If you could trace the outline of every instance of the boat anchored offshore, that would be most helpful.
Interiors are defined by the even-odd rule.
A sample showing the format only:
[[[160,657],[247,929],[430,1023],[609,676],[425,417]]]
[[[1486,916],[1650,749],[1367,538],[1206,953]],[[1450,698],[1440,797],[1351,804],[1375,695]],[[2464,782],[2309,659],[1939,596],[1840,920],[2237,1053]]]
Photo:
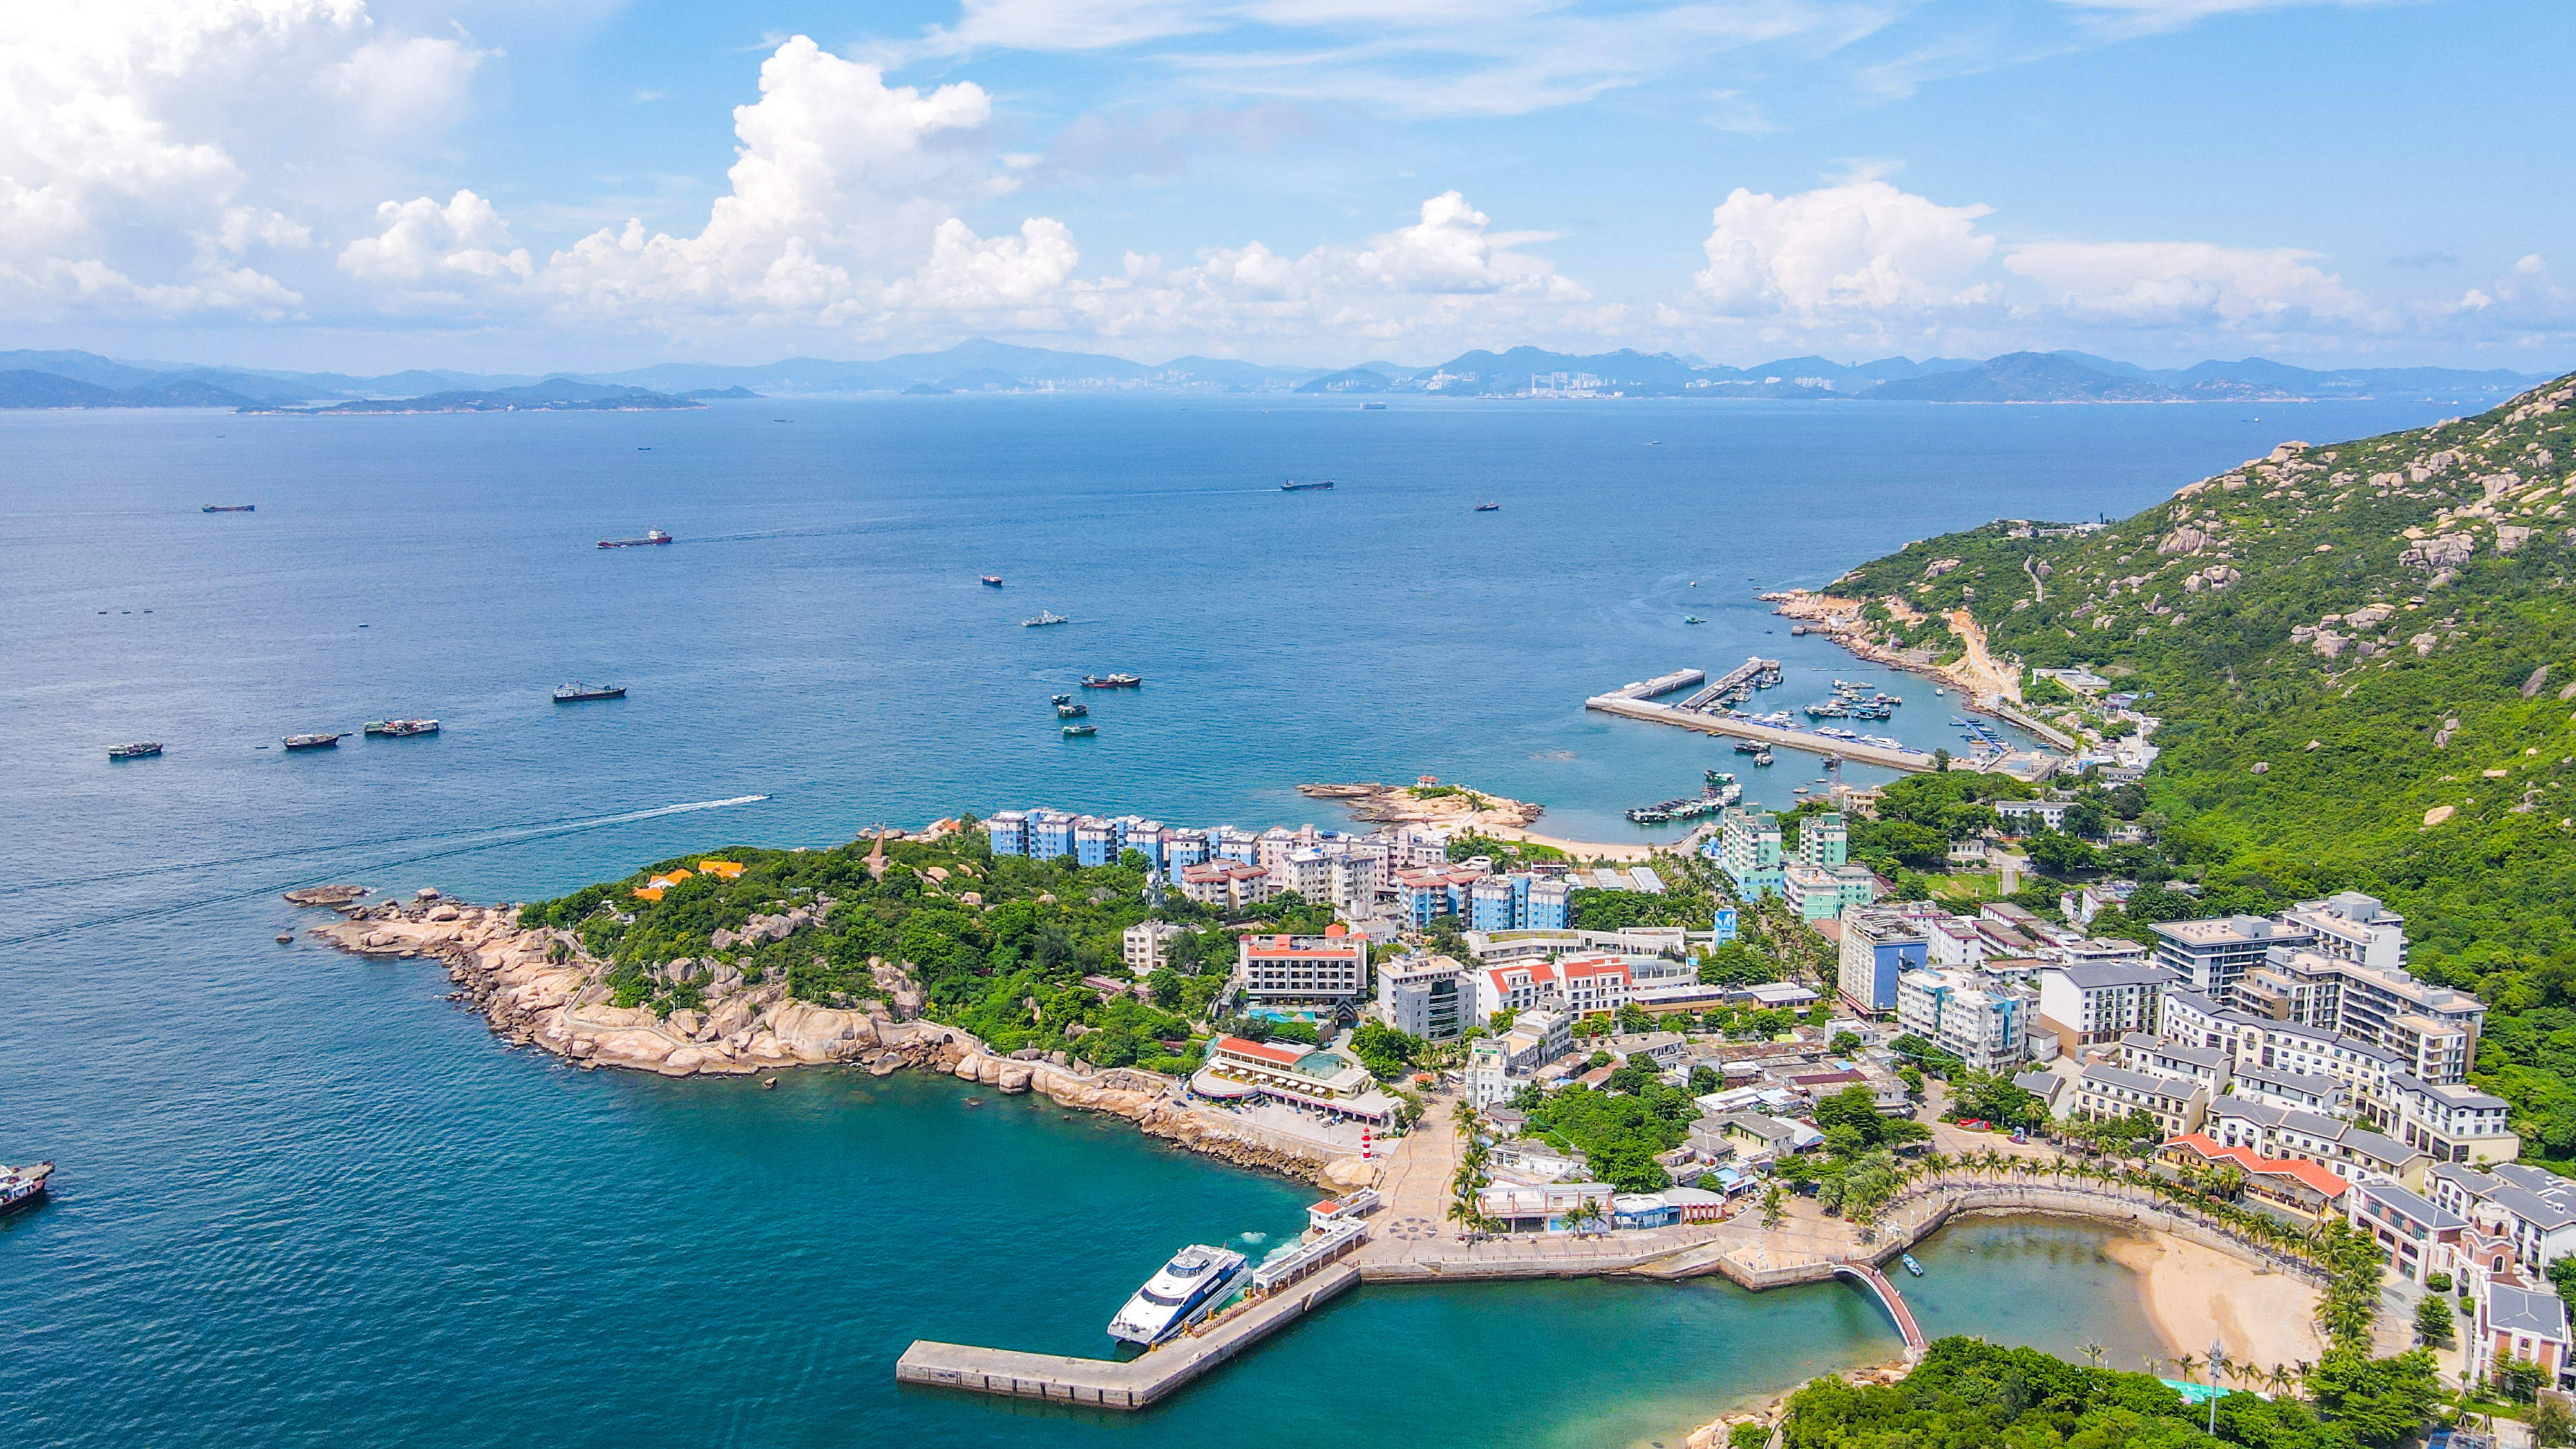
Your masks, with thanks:
[[[650,529],[644,537],[618,540],[600,540],[597,546],[602,549],[666,545],[675,542],[673,536],[659,529]]]
[[[557,703],[580,702],[624,698],[627,689],[621,685],[593,685],[581,682],[558,686],[553,692],[552,698]]]
[[[1696,615],[1686,615],[1683,622],[1687,625],[1698,625],[1703,624],[1707,621]]]
[[[1086,723],[1065,725],[1062,729],[1062,734],[1068,738],[1087,738],[1097,735],[1097,726]]]
[[[1497,503],[1481,502],[1476,504],[1473,511],[1481,513],[1486,512],[1498,511],[1501,505]]]
[[[1068,616],[1056,616],[1050,611],[1042,611],[1039,616],[1022,621],[1022,627],[1041,627],[1065,624],[1073,621]]]
[[[1004,579],[1000,576],[987,574],[979,576],[979,582],[987,587],[1000,588],[1004,586]]]
[[[162,753],[162,746],[157,742],[144,741],[108,747],[107,757],[112,760],[124,760],[157,757]]]
[[[1315,491],[1330,490],[1336,487],[1335,482],[1330,480],[1302,482],[1291,479],[1283,483],[1281,491]]]
[[[302,733],[285,737],[283,743],[286,750],[297,751],[330,748],[335,748],[344,733]]]
[[[35,1203],[46,1195],[48,1181],[55,1164],[47,1161],[20,1168],[12,1168],[0,1163],[0,1216]]]
[[[1114,673],[1103,676],[1084,676],[1081,682],[1082,687],[1092,689],[1140,688],[1143,681],[1141,676],[1129,673]]]
[[[389,719],[367,722],[363,727],[363,734],[370,737],[399,738],[439,734],[441,727],[437,719]]]
[[[1134,1295],[1108,1325],[1112,1338],[1148,1348],[1204,1317],[1248,1271],[1248,1261],[1242,1253],[1205,1245],[1193,1245],[1183,1248]]]
[[[1079,703],[1060,703],[1055,706],[1057,717],[1062,718],[1077,718],[1087,716],[1088,712],[1087,706]]]
[[[219,513],[254,512],[256,508],[255,504],[248,505],[202,505],[201,512],[209,514]]]

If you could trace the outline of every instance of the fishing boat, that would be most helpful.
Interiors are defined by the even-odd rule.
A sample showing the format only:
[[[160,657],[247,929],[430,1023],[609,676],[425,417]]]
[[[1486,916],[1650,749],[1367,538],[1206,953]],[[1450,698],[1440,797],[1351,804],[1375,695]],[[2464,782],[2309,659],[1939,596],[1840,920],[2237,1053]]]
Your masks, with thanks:
[[[1050,702],[1055,705],[1062,706],[1072,702],[1073,696],[1069,694],[1060,693],[1052,696]]]
[[[1084,676],[1080,682],[1083,688],[1099,689],[1139,688],[1143,682],[1141,676],[1129,673],[1114,673],[1103,676]]]
[[[284,737],[284,748],[289,751],[300,751],[330,748],[335,748],[344,733],[301,733]]]
[[[1066,624],[1072,622],[1069,617],[1055,615],[1050,611],[1043,610],[1039,616],[1022,621],[1022,627],[1042,627]]]
[[[1088,712],[1087,706],[1077,703],[1059,703],[1054,707],[1058,718],[1077,718],[1087,716]]]
[[[582,702],[623,698],[627,689],[620,685],[591,685],[581,681],[556,687],[551,698],[557,703]]]
[[[987,574],[979,576],[979,583],[989,587],[1000,588],[1004,586],[1004,579],[1000,576]]]
[[[1686,615],[1683,622],[1687,625],[1701,625],[1707,621],[1695,615]]]
[[[1734,747],[1736,753],[1747,755],[1753,755],[1765,752],[1768,746],[1757,740],[1746,739],[1737,741]]]
[[[1108,1325],[1111,1337],[1141,1347],[1153,1346],[1206,1316],[1250,1268],[1245,1255],[1223,1248],[1194,1244],[1182,1249],[1135,1293]]]
[[[1900,1262],[1909,1274],[1916,1277],[1924,1276],[1924,1269],[1914,1256],[1909,1252],[1901,1255]]]
[[[201,512],[209,514],[238,512],[245,513],[255,511],[256,505],[205,505],[201,508]]]
[[[1756,752],[1752,760],[1753,764],[1760,767],[1770,767],[1774,762],[1774,757],[1770,748],[1766,745]]]
[[[46,1161],[19,1168],[12,1168],[0,1163],[0,1217],[33,1204],[46,1196],[48,1180],[54,1169],[53,1162]]]
[[[599,541],[597,547],[604,549],[667,545],[675,541],[672,535],[658,529],[650,529],[645,536],[638,538]]]
[[[1097,726],[1087,723],[1066,725],[1062,729],[1062,734],[1068,738],[1087,738],[1097,735]]]
[[[125,760],[158,757],[162,752],[162,746],[157,742],[144,741],[108,747],[107,757],[112,760]]]
[[[363,727],[363,735],[370,737],[399,738],[439,734],[441,727],[437,719],[388,719],[366,722]]]
[[[1283,483],[1281,491],[1321,491],[1335,489],[1336,483],[1330,480],[1302,482],[1291,479]]]
[[[1481,513],[1486,512],[1498,511],[1501,506],[1497,503],[1491,503],[1481,502],[1476,504],[1473,511]]]

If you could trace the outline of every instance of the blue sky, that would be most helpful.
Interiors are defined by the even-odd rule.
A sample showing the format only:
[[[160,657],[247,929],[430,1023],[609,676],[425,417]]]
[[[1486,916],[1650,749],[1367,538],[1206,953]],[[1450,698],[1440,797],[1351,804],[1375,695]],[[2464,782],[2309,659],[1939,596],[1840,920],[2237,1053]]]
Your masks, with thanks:
[[[2072,347],[2158,364],[2259,353],[2314,365],[2445,363],[2553,371],[2576,365],[2576,185],[2555,102],[2576,55],[2576,6],[2520,0],[1630,0],[978,0],[876,5],[580,0],[90,0],[0,15],[0,312],[6,344],[312,367],[606,367],[666,360],[878,355],[983,335],[1153,359],[1194,351],[1280,362],[1437,361],[1473,346],[1670,349],[1737,363],[1814,350],[1841,359]]]

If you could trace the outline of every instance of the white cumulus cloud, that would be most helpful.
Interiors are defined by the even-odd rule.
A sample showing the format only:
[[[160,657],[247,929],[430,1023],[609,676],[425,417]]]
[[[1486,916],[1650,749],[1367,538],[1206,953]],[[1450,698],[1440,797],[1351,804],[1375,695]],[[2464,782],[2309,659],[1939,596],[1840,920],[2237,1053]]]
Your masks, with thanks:
[[[425,196],[409,202],[383,202],[378,209],[379,233],[352,241],[338,256],[338,266],[352,276],[372,281],[453,283],[468,280],[528,279],[532,269],[528,251],[515,246],[507,227],[489,201],[468,190],[459,190],[445,206]]]
[[[1997,290],[1978,277],[1998,245],[1976,226],[1992,209],[1983,205],[1946,206],[1871,176],[1784,197],[1737,188],[1714,210],[1712,231],[1704,245],[1708,266],[1694,277],[1698,293],[1721,315],[1740,317],[1917,314],[1994,302]]]
[[[800,35],[779,46],[761,67],[761,99],[733,113],[740,155],[728,174],[733,188],[714,203],[698,236],[644,235],[639,224],[587,236],[553,257],[544,278],[571,307],[615,315],[691,310],[799,313],[848,304],[864,290],[868,276],[920,258],[961,203],[995,187],[995,174],[980,134],[991,117],[989,96],[965,81],[926,90],[886,85],[880,66],[840,58]]]
[[[2049,242],[2016,246],[2003,265],[2038,284],[2053,303],[2074,314],[2143,326],[2208,326],[2273,331],[2328,319],[2363,317],[2370,309],[2363,297],[2316,264],[2318,254],[2294,249],[2235,248],[2197,242]]]

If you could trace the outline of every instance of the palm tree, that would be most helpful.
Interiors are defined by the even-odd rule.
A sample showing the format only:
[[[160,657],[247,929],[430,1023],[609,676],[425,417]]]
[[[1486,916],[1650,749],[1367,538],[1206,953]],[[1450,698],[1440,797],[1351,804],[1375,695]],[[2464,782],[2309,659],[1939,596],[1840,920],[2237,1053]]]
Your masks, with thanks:
[[[2080,1346],[2080,1351],[2096,1369],[2102,1366],[2106,1351],[2099,1342],[2088,1341]]]
[[[2187,1352],[2178,1356],[2172,1360],[2181,1378],[2186,1382],[2190,1382],[2194,1371],[2200,1366],[2201,1361],[2197,1355]]]

